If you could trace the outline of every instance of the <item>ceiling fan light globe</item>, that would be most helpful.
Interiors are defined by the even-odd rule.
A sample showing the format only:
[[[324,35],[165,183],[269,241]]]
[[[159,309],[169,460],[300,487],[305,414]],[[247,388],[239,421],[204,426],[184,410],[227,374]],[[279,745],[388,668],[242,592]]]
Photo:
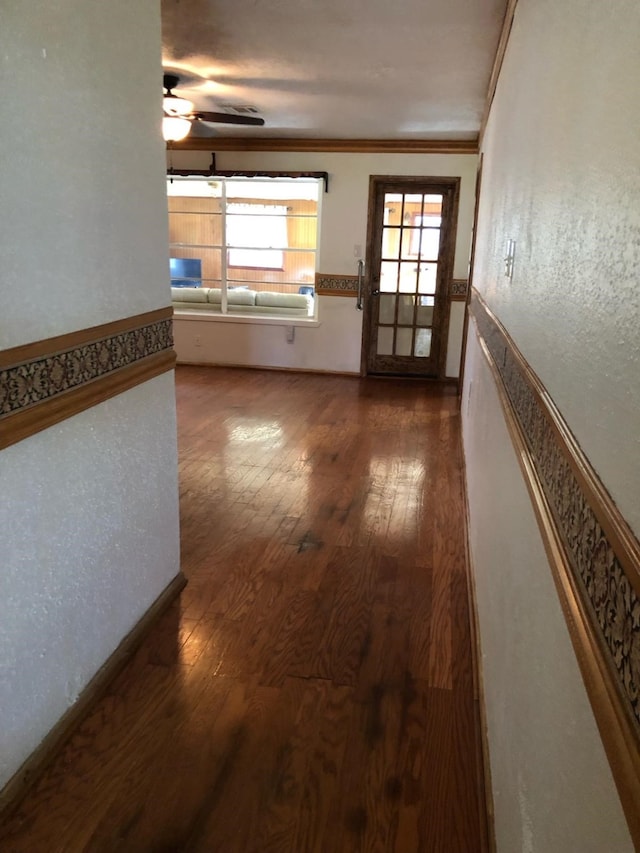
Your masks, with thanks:
[[[190,114],[193,110],[194,104],[187,99],[170,94],[172,95],[164,95],[163,107],[166,114],[172,116],[185,116]]]
[[[188,135],[191,127],[191,122],[187,119],[176,116],[165,116],[163,119],[163,136],[165,141],[170,142],[180,141]]]

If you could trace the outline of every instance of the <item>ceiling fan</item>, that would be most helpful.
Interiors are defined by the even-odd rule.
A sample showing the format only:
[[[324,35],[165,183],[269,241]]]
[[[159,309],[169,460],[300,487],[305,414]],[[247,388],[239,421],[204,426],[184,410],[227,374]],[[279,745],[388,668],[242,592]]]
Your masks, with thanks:
[[[247,115],[238,115],[230,113],[195,110],[193,102],[174,94],[173,89],[179,84],[179,76],[172,74],[163,74],[163,86],[165,90],[163,101],[164,116],[163,121],[163,136],[167,142],[178,141],[186,137],[190,131],[192,122],[196,122],[263,126],[265,122],[263,118]]]

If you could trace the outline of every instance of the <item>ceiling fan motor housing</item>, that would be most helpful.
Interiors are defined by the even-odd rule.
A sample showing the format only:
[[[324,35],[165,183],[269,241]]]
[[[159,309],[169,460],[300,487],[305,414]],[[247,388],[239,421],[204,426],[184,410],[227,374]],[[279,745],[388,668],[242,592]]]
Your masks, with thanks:
[[[163,74],[163,85],[166,90],[168,94],[171,94],[171,90],[177,86],[179,82],[179,78],[177,75],[169,74]]]

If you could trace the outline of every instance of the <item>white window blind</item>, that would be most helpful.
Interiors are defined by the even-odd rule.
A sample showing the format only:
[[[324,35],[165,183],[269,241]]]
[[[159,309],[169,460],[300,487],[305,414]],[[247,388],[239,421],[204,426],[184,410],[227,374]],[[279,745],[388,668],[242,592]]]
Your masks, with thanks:
[[[287,207],[280,205],[263,205],[230,203],[227,207],[227,232],[228,266],[264,269],[282,269],[284,265],[284,250],[288,248],[287,237]]]

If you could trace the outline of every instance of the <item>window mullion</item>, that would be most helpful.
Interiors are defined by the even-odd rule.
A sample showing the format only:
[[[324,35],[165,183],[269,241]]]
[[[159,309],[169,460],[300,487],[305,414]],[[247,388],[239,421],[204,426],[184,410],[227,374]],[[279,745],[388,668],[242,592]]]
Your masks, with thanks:
[[[227,228],[227,206],[226,181],[222,180],[221,185],[221,210],[222,214],[221,225],[221,241],[222,245],[221,254],[221,313],[227,314],[228,299],[227,294],[228,270]]]

